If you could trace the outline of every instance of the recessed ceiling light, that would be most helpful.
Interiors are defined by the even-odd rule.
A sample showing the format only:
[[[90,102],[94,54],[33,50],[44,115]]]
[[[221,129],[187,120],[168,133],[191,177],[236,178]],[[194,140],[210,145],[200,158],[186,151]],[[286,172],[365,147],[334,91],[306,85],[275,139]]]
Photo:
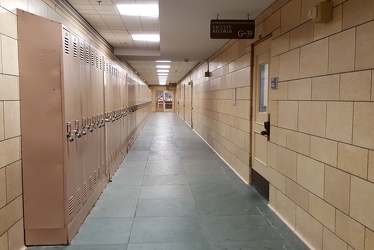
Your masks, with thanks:
[[[167,69],[158,69],[157,72],[162,73],[167,73],[170,71]]]
[[[166,85],[166,81],[164,82],[159,82],[160,85]]]
[[[158,73],[158,76],[168,76],[168,73]]]
[[[170,68],[170,65],[156,65],[156,68],[162,68],[166,69]]]
[[[121,15],[136,16],[143,16],[158,17],[159,15],[159,9],[157,4],[119,4],[118,3],[117,8]]]
[[[172,61],[164,60],[159,60],[155,62],[159,63],[169,63]]]
[[[160,35],[158,34],[134,34],[133,36],[132,34],[132,39],[136,41],[140,41],[155,42],[159,42],[160,40]]]

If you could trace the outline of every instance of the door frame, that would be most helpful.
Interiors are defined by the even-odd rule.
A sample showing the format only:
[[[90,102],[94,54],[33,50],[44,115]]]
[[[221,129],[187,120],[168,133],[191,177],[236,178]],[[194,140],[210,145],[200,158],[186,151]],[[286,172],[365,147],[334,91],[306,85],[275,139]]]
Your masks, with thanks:
[[[175,106],[175,91],[167,90],[157,90],[156,93],[156,107],[155,111],[158,112],[174,112]],[[165,99],[166,93],[171,93],[172,97],[172,108],[170,109],[166,109],[166,103]],[[162,104],[162,108],[160,108],[159,95],[162,91],[162,100],[163,98]]]
[[[174,112],[175,104],[175,92],[173,91],[168,90],[164,90],[163,92],[164,96],[164,100],[163,111],[166,112]],[[172,99],[171,103],[172,107],[171,109],[167,109],[166,106],[167,104],[165,98],[166,100],[166,93],[171,93]]]

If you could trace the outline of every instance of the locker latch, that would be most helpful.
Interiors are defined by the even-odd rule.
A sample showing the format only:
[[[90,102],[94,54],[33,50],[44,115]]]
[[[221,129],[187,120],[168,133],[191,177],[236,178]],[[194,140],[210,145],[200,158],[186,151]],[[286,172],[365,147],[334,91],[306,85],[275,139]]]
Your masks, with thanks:
[[[81,138],[81,135],[79,131],[79,122],[77,119],[75,122],[75,128],[74,132],[76,137],[79,138]]]
[[[100,119],[100,115],[96,115],[96,127],[101,128]]]
[[[100,115],[101,119],[101,126],[104,127],[105,125],[105,118],[104,114],[102,114]]]
[[[87,133],[86,128],[87,130],[86,124],[87,126],[87,122],[86,119],[82,119],[82,127],[83,131],[82,129],[82,134],[84,137]]]
[[[105,122],[110,122],[110,119],[109,114],[107,111],[105,114]]]
[[[88,127],[90,132],[93,132],[93,128],[92,117],[87,118],[89,119],[89,123]]]
[[[71,129],[71,124],[69,121],[67,124],[67,137],[69,141],[69,142],[73,142],[74,140],[73,136],[72,138]]]

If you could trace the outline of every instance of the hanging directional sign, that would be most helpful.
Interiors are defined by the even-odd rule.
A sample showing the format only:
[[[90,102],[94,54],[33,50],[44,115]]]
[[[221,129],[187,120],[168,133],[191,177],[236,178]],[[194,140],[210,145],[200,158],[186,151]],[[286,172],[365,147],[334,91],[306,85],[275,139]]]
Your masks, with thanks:
[[[255,20],[221,20],[215,19],[217,20],[211,20],[210,25],[210,38],[213,39],[253,39],[255,34]]]

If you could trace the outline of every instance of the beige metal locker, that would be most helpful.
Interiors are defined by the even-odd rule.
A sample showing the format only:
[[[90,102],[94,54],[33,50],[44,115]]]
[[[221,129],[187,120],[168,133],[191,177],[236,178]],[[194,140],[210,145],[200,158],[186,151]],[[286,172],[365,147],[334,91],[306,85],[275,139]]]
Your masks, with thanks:
[[[24,220],[26,245],[45,245],[68,244],[72,239],[102,191],[105,185],[100,182],[103,178],[100,169],[104,167],[101,157],[105,153],[104,129],[99,127],[100,123],[99,118],[104,110],[103,79],[100,80],[100,56],[94,54],[94,69],[92,69],[92,60],[89,45],[60,24],[26,12],[18,10],[18,23],[21,111],[22,153],[24,196]],[[91,89],[91,69],[97,75],[92,94]],[[91,105],[94,100],[96,104]]]

